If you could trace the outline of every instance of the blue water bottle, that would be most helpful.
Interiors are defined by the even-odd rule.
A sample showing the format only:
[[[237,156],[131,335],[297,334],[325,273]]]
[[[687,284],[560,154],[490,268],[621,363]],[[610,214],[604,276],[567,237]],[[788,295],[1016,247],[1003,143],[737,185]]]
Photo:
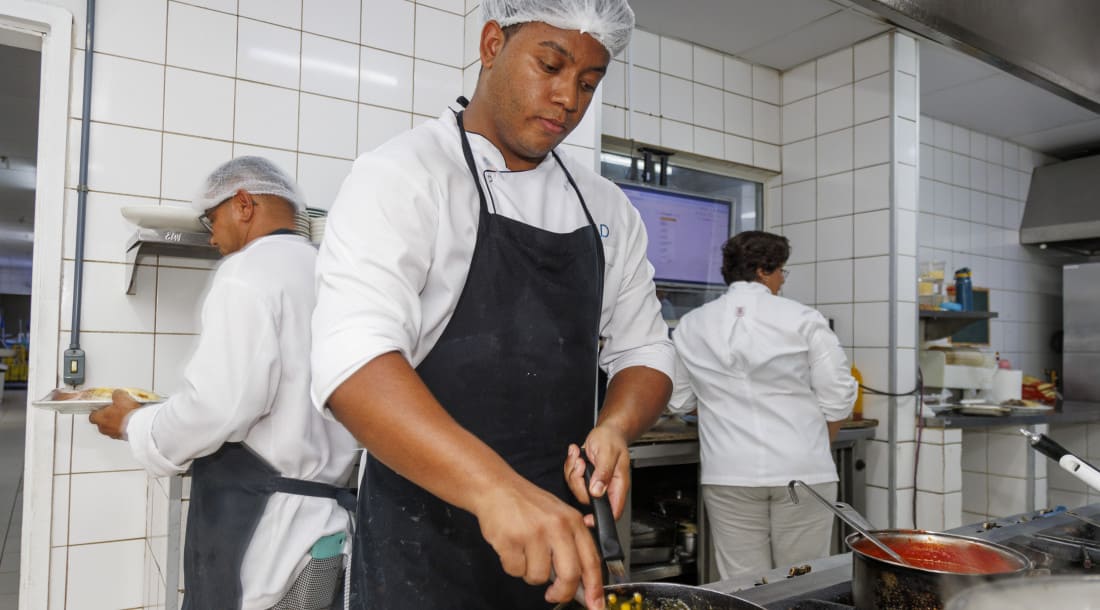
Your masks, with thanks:
[[[960,306],[962,311],[973,311],[973,292],[972,287],[971,272],[969,268],[965,267],[955,271],[955,285],[956,301]]]

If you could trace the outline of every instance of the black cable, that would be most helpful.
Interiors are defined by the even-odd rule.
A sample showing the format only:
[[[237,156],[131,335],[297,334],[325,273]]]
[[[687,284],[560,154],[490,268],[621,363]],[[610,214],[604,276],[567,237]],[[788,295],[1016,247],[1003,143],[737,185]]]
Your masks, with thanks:
[[[917,394],[921,389],[920,385],[910,391],[901,393],[893,393],[879,390],[860,384],[860,388],[865,392],[869,394],[897,397],[907,396]]]

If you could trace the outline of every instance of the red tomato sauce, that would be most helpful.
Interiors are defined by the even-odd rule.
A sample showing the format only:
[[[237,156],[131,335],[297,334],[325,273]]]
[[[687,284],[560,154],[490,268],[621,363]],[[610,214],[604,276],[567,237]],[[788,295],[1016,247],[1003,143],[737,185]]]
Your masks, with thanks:
[[[886,539],[882,541],[892,550],[899,554],[910,566],[922,569],[963,574],[996,574],[1016,571],[1021,567],[1019,563],[993,549],[975,544],[949,545],[935,541]],[[886,553],[873,544],[865,540],[861,540],[854,544],[855,549],[866,555],[896,564]]]

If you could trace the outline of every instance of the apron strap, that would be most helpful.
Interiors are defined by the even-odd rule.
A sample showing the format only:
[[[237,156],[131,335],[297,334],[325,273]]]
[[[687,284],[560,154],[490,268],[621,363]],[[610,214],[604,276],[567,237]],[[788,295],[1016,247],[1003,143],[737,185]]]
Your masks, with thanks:
[[[334,499],[343,509],[354,512],[356,508],[356,496],[354,491],[350,488],[339,487],[324,483],[280,476],[271,478],[271,491],[307,496]]]

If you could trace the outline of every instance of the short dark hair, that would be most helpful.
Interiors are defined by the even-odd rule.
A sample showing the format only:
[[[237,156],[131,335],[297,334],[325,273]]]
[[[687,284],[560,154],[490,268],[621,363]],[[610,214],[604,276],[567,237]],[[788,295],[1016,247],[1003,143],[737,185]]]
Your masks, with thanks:
[[[787,237],[762,231],[744,231],[726,241],[722,248],[723,261],[721,272],[727,285],[737,281],[756,281],[756,269],[763,269],[765,273],[770,273],[782,267],[787,261],[790,255],[790,246]]]

